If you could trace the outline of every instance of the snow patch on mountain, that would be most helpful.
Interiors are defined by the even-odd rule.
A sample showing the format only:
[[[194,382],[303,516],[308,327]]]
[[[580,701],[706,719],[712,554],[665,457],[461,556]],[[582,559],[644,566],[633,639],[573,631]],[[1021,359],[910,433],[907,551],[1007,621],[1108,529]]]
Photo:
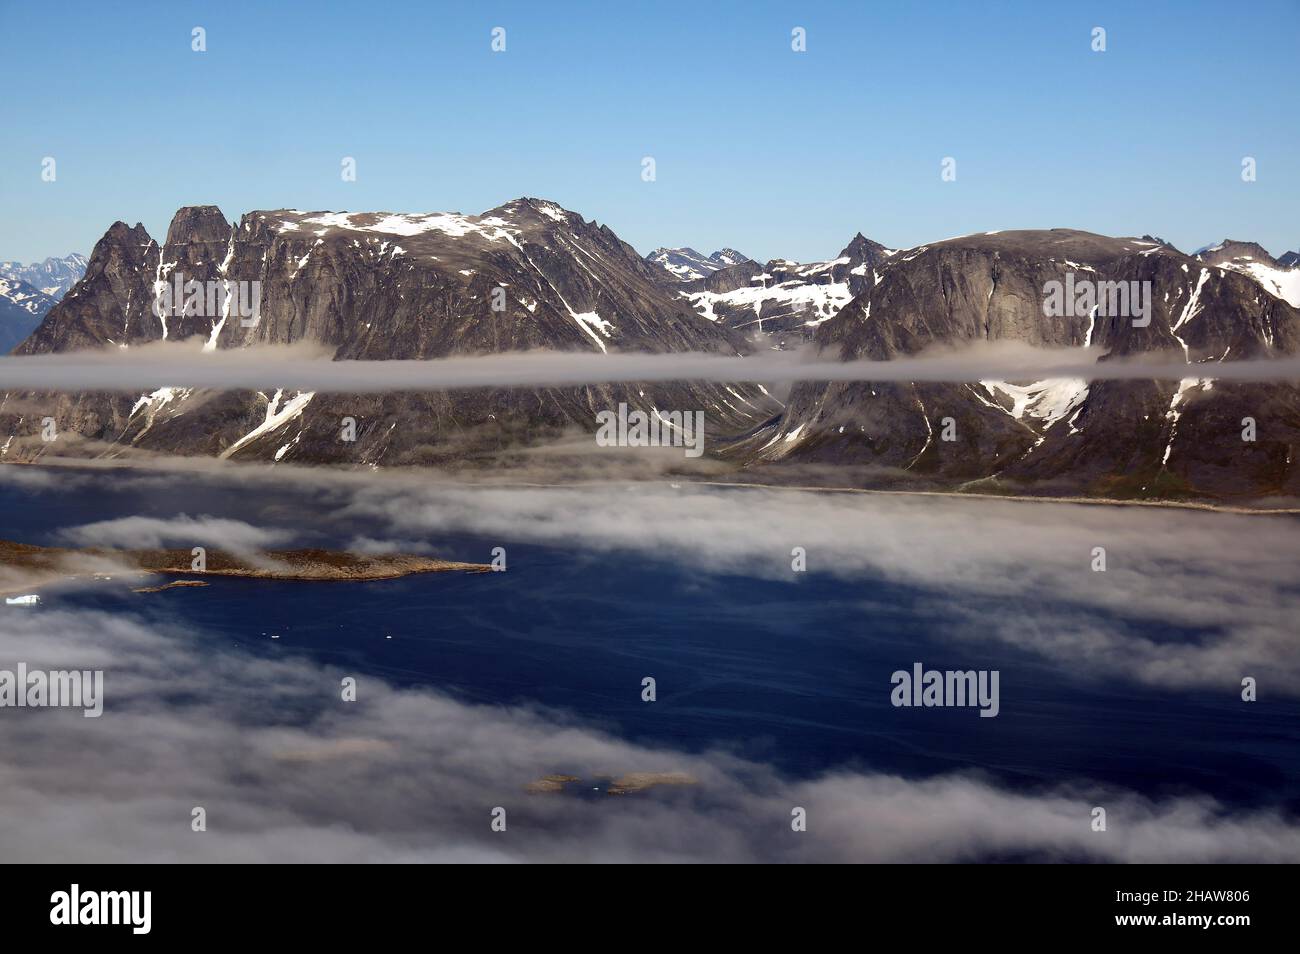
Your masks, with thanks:
[[[282,389],[277,389],[273,397],[268,401],[265,420],[258,426],[225,449],[219,456],[222,460],[228,458],[238,450],[262,436],[273,432],[301,415],[307,406],[315,396],[315,392],[299,392],[291,399],[281,404],[284,393]]]
[[[509,240],[509,236],[520,234],[507,220],[492,216],[470,216],[447,212],[428,213],[324,213],[304,218],[298,223],[282,222],[280,226],[298,229],[306,225],[317,225],[325,227],[408,237],[434,231],[453,237],[475,235],[492,243]]]
[[[31,334],[43,318],[57,303],[57,299],[24,281],[8,277],[0,277],[0,354],[7,353]]]
[[[0,277],[0,298],[35,316],[43,316],[57,302],[51,295],[36,288],[26,282],[6,277]]]
[[[715,307],[719,304],[751,309],[754,316],[751,321],[739,323],[737,327],[753,324],[763,331],[764,309],[779,306],[805,314],[804,325],[815,326],[834,316],[853,296],[846,283],[808,284],[796,281],[789,281],[769,288],[761,285],[738,289],[727,293],[698,292],[687,296],[706,318],[716,321]]]
[[[1300,308],[1300,268],[1289,269],[1270,266],[1264,263],[1253,262],[1234,262],[1224,263],[1224,267],[1229,268],[1252,277],[1268,294],[1285,301],[1294,307]]]
[[[1024,385],[1019,385],[997,380],[985,380],[980,382],[1002,409],[1007,410],[1000,399],[1000,395],[1011,401],[1012,406],[1007,412],[1019,420],[1023,420],[1026,416],[1039,422],[1044,431],[1078,409],[1087,397],[1090,383],[1083,379],[1048,379]]]

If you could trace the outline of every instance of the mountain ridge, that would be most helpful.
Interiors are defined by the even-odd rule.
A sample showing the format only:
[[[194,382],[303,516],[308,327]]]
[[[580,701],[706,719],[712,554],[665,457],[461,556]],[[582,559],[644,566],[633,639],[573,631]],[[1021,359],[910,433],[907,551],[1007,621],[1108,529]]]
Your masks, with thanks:
[[[523,197],[478,214],[253,210],[231,224],[215,206],[188,206],[178,210],[161,245],[141,226],[115,222],[96,245],[85,276],[17,350],[24,355],[200,337],[208,350],[311,341],[332,349],[335,359],[419,359],[547,348],[560,351],[737,352],[747,347],[742,337],[710,323],[667,292],[659,273],[611,230],[546,200]],[[433,463],[554,436],[575,425],[588,426],[596,410],[626,404],[637,410],[708,408],[716,427],[744,430],[780,409],[760,388],[687,382],[403,395],[318,395],[308,392],[199,392],[158,381],[134,400],[123,396],[22,395],[20,402],[49,404],[61,428],[108,446],[108,454],[136,449],[312,462]],[[156,314],[155,305],[173,282],[258,283],[261,307],[257,321],[238,320],[228,307],[213,313]],[[4,414],[0,404],[0,432],[33,434],[31,418]],[[361,422],[357,441],[339,444],[339,422],[346,417]],[[22,453],[44,453],[28,439]]]
[[[687,282],[703,279],[724,268],[750,261],[749,257],[731,248],[724,248],[705,256],[691,247],[680,247],[676,248],[658,247],[644,257],[647,261],[662,268],[678,281]]]
[[[865,486],[1146,498],[1300,495],[1300,390],[1290,384],[1230,384],[1214,381],[1213,363],[1300,351],[1300,311],[1248,267],[1238,242],[1218,264],[1151,238],[1117,238],[1069,229],[992,231],[896,250],[856,233],[836,259],[818,263],[742,261],[684,283],[640,255],[610,229],[543,199],[519,198],[478,214],[257,210],[230,224],[213,205],[179,209],[161,246],[141,227],[115,222],[96,246],[86,274],[19,350],[28,354],[199,336],[210,349],[309,340],[331,347],[336,359],[426,358],[545,348],[562,350],[737,353],[806,340],[826,358],[883,360],[916,354],[932,345],[1001,340],[1104,352],[1099,360],[1170,352],[1189,365],[1183,381],[1068,381],[935,384],[798,381],[784,406],[761,388],[679,382],[399,395],[334,396],[300,392],[203,392],[150,384],[138,398],[104,395],[18,395],[15,403],[46,402],[61,425],[109,456],[140,450],[281,461],[399,465],[453,461],[552,438],[574,426],[591,431],[595,411],[626,403],[639,410],[703,408],[722,459],[742,469],[829,465],[859,474]],[[225,315],[153,315],[158,288],[177,277],[263,284],[263,315],[252,327]],[[1143,285],[1152,292],[1146,324],[1106,312],[1052,314],[1043,306],[1048,287],[1074,281]],[[31,420],[0,405],[1,461],[39,453]],[[356,448],[339,445],[337,422],[350,415],[361,424]],[[1244,444],[1240,421],[1257,420],[1260,437]],[[497,291],[505,294],[502,312],[488,306]],[[939,436],[950,420],[954,441]]]
[[[1095,496],[1244,496],[1300,493],[1300,389],[1286,384],[1222,384],[1213,380],[1213,363],[1226,358],[1245,359],[1296,353],[1300,346],[1300,311],[1250,277],[1225,266],[1213,266],[1153,240],[1114,238],[1069,229],[1004,231],[963,236],[899,252],[880,267],[878,280],[815,330],[814,345],[826,358],[884,360],[918,353],[931,345],[1008,339],[1036,346],[1105,348],[1102,360],[1152,353],[1180,353],[1189,367],[1183,382],[1121,381],[934,383],[797,383],[780,419],[729,450],[751,467],[764,463],[822,463],[876,467],[880,485],[919,483],[937,488]],[[1048,318],[1043,310],[1046,287],[1073,280],[1151,283],[1150,314],[1144,327],[1128,316],[1077,313]],[[1258,422],[1257,440],[1242,441],[1244,418]],[[951,443],[941,434],[951,420]]]

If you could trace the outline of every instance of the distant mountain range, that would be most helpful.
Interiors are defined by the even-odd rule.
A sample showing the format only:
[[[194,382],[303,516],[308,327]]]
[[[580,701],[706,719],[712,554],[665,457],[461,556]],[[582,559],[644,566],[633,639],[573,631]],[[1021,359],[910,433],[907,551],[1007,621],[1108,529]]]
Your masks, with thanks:
[[[714,252],[706,257],[691,248],[658,248],[646,256],[647,261],[660,266],[680,281],[692,281],[703,278],[723,268],[749,261],[748,257],[732,249],[724,249]]]
[[[55,299],[26,283],[5,277],[0,277],[0,354],[8,353],[34,331],[46,313],[57,303]]]
[[[832,260],[805,264],[775,259],[763,265],[748,260],[684,284],[683,293],[703,315],[731,329],[773,336],[778,347],[791,340],[809,336],[813,328],[827,320],[873,282],[873,271],[895,251],[859,234]]]
[[[0,262],[0,354],[8,353],[31,333],[39,324],[41,319],[84,274],[87,260],[84,256],[74,253],[62,258],[48,258],[42,263],[27,265],[15,262]]]
[[[76,252],[59,258],[47,258],[42,262],[25,265],[17,262],[0,262],[0,277],[25,282],[56,300],[62,297],[84,275],[88,262],[87,257]]]
[[[115,456],[139,450],[264,460],[387,466],[461,461],[544,440],[574,426],[594,432],[594,412],[625,402],[636,410],[701,409],[708,415],[711,450],[759,480],[780,480],[818,465],[860,486],[1147,498],[1234,498],[1300,494],[1300,388],[1289,384],[1229,384],[1214,380],[1219,360],[1296,354],[1300,349],[1300,269],[1250,243],[1226,241],[1188,256],[1157,238],[1114,238],[1066,229],[981,233],[900,250],[857,234],[834,260],[803,264],[777,259],[761,265],[729,249],[704,257],[691,249],[660,249],[643,258],[609,229],[544,199],[521,198],[479,215],[258,211],[230,224],[214,206],[180,209],[161,244],[140,227],[116,222],[95,247],[84,277],[17,350],[25,355],[198,336],[209,349],[310,340],[331,347],[338,359],[426,358],[540,348],[560,350],[741,353],[806,341],[828,358],[889,360],[934,346],[1005,340],[1061,348],[1092,346],[1107,359],[1168,352],[1183,355],[1188,377],[1175,381],[986,381],[970,384],[801,382],[783,406],[760,387],[689,382],[343,396],[305,392],[202,392],[158,381],[134,396],[97,394],[15,395],[0,397],[0,460],[30,459],[44,452],[28,408],[36,401],[84,441],[84,452]],[[261,320],[254,328],[222,315],[155,316],[157,290],[179,274],[187,279],[261,282]],[[1068,279],[1151,283],[1150,323],[1092,313],[1045,317],[1043,289]],[[348,415],[359,421],[356,443],[338,441],[339,420]],[[1258,421],[1256,441],[1240,439],[1245,417]],[[956,440],[938,435],[949,418]]]

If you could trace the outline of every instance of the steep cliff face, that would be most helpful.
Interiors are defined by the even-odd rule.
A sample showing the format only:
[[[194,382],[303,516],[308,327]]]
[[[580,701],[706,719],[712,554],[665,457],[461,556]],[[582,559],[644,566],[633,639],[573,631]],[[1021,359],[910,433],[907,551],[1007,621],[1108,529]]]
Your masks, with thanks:
[[[141,224],[133,228],[117,221],[95,246],[83,277],[48,314],[39,327],[14,353],[31,354],[62,350],[80,350],[128,340],[146,340],[144,328],[152,300],[150,289],[144,276],[157,260],[156,245]]]
[[[179,210],[161,247],[139,226],[116,223],[95,248],[85,279],[21,350],[29,354],[201,335],[212,348],[311,340],[339,348],[339,357],[414,358],[537,347],[660,351],[735,348],[741,341],[698,319],[693,310],[664,291],[650,266],[608,229],[542,200],[521,199],[479,216],[435,214],[252,212],[232,228],[214,206]],[[240,321],[236,305],[223,314],[202,305],[191,314],[156,315],[154,304],[175,288],[177,281],[259,283],[261,312],[258,322]],[[504,291],[501,310],[492,308],[497,287]],[[185,296],[172,296],[178,312]]]
[[[1115,239],[1068,230],[972,235],[896,254],[880,269],[879,280],[816,330],[816,346],[827,356],[881,360],[916,354],[931,345],[1011,340],[1044,347],[1101,349],[1102,359],[1169,353],[1188,364],[1182,382],[987,381],[976,384],[804,383],[795,387],[783,418],[733,449],[751,463],[777,461],[853,463],[878,466],[880,483],[925,484],[996,491],[1138,496],[1250,496],[1300,493],[1300,389],[1290,385],[1230,385],[1213,380],[1217,361],[1296,353],[1300,346],[1300,312],[1249,277],[1226,267],[1210,266],[1150,240]],[[1149,314],[1137,318],[1101,307],[1045,316],[1044,301],[1051,282],[1135,282],[1150,291]],[[1256,421],[1256,440],[1242,440],[1245,417]]]
[[[85,277],[18,351],[29,354],[199,338],[208,350],[311,341],[333,350],[336,359],[421,359],[543,348],[566,351],[736,351],[744,340],[707,321],[664,289],[660,275],[611,231],[542,199],[520,199],[480,215],[367,213],[251,212],[232,227],[214,206],[180,209],[160,247],[142,228],[116,223],[95,248]],[[115,454],[128,449],[272,459],[377,463],[440,462],[529,442],[575,425],[592,431],[595,412],[625,402],[636,409],[703,410],[711,433],[743,431],[780,409],[761,389],[673,383],[411,395],[336,396],[300,393],[223,393],[145,382],[139,395],[7,395],[5,402],[28,413],[0,410],[0,431],[29,436],[38,428],[31,409],[38,404],[58,420],[60,430],[79,434],[93,452]],[[340,420],[357,420],[357,441],[340,441]],[[5,455],[42,453],[41,445],[26,439]]]

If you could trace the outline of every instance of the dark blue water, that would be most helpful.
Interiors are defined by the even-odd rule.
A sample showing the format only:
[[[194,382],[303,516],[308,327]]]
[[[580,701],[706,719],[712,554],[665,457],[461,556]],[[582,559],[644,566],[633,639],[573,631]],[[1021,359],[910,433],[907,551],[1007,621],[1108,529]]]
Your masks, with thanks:
[[[1237,806],[1275,805],[1300,813],[1300,703],[1281,697],[1243,706],[1232,691],[1162,691],[1127,681],[1080,678],[1039,657],[992,641],[960,643],[943,638],[924,593],[884,581],[846,582],[809,573],[793,583],[702,573],[635,554],[593,554],[502,540],[438,538],[440,556],[485,562],[493,545],[508,547],[508,573],[440,574],[384,582],[315,584],[212,579],[210,586],[139,596],[116,581],[66,596],[63,602],[191,623],[197,633],[262,655],[298,654],[404,685],[429,685],[481,704],[537,703],[567,710],[626,739],[696,751],[723,749],[804,777],[839,768],[882,770],[918,777],[958,770],[978,770],[1015,787],[1037,789],[1089,778],[1156,796],[1204,792]],[[270,498],[233,487],[195,485],[117,489],[106,479],[93,495],[21,491],[0,484],[3,538],[48,544],[57,528],[134,513],[161,516],[200,512],[301,528],[332,499]],[[890,675],[917,660],[935,669],[1000,669],[1001,715],[985,720],[969,709],[894,708],[889,701]],[[641,702],[641,679],[656,678],[658,701]],[[1013,617],[1026,606],[1008,600],[998,608]],[[1147,633],[1165,639],[1191,638],[1191,634]]]

